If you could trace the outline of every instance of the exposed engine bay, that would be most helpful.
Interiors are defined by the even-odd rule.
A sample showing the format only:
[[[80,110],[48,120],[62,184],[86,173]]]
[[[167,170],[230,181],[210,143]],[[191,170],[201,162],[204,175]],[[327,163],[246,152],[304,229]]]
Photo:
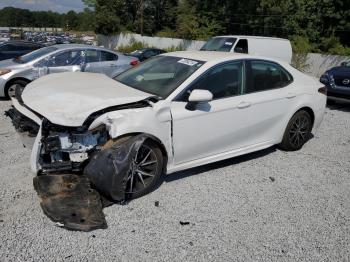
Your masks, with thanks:
[[[82,128],[78,128],[74,129],[70,128],[62,132],[61,130],[66,128],[60,126],[50,125],[47,120],[43,121],[42,130],[41,148],[40,150],[39,163],[44,173],[61,172],[71,171],[75,172],[79,172],[83,170],[84,166],[93,153],[100,151],[103,145],[106,144],[109,139],[108,131],[102,126],[94,130],[89,131]]]

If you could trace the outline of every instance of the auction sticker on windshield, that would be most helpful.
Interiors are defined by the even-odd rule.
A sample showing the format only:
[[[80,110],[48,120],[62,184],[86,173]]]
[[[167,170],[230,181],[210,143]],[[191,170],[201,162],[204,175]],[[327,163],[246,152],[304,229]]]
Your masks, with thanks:
[[[180,63],[190,66],[193,66],[199,63],[196,61],[191,60],[187,59],[182,59],[177,62]]]

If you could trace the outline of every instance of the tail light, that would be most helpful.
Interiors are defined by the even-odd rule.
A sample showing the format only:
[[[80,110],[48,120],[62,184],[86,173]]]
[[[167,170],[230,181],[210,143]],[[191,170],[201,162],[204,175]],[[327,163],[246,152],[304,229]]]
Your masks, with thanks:
[[[130,65],[132,66],[136,66],[140,63],[139,62],[138,60],[134,60],[130,62]]]
[[[318,92],[322,94],[327,95],[327,89],[325,86],[320,88],[319,87]]]

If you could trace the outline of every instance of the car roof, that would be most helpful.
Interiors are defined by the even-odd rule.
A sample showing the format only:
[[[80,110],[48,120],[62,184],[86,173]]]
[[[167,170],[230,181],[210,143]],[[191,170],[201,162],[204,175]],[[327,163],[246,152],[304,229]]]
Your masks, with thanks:
[[[273,37],[256,36],[242,35],[227,35],[223,36],[216,36],[212,38],[226,38],[230,37],[231,38],[238,38],[255,39],[266,39],[289,41],[288,39]]]
[[[289,64],[283,61],[278,59],[261,56],[256,56],[245,54],[228,52],[210,51],[181,51],[179,52],[174,52],[161,54],[161,56],[171,56],[176,57],[196,60],[200,61],[218,63],[232,60],[247,59],[265,60],[277,63],[285,66],[289,66]]]
[[[43,46],[42,44],[28,41],[16,40],[12,40],[4,42],[1,44],[8,44],[6,43],[13,44],[19,44],[30,45]]]
[[[162,54],[162,56],[171,56],[184,58],[191,59],[208,62],[212,61],[216,61],[232,59],[252,58],[252,56],[247,55],[243,54],[233,53],[228,52],[208,51],[182,51],[178,52],[174,52]]]
[[[55,45],[52,45],[52,47],[54,47],[58,50],[62,50],[73,49],[80,48],[93,49],[107,51],[115,53],[118,53],[114,51],[107,49],[103,47],[99,47],[90,45],[80,44],[59,44]]]

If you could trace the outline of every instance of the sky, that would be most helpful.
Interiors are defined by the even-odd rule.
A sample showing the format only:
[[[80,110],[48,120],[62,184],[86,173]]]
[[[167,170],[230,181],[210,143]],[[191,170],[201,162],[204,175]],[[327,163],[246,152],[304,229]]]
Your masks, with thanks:
[[[85,7],[82,1],[83,0],[0,0],[0,9],[8,6],[26,9],[35,10],[35,11],[40,10],[46,11],[50,10],[55,12],[64,13],[68,12],[69,10],[73,10],[77,12],[82,11]]]

